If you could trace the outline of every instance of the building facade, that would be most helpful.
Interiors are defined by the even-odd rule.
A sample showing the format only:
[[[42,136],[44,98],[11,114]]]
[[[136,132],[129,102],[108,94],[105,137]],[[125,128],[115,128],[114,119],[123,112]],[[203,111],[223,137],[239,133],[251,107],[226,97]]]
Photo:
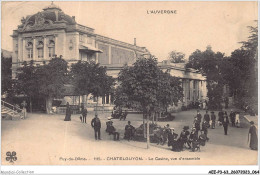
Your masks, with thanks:
[[[17,73],[17,68],[22,66],[23,62],[33,60],[35,65],[40,65],[48,61],[55,56],[61,56],[70,64],[75,63],[80,60],[85,61],[94,61],[107,68],[108,74],[113,77],[117,77],[119,72],[125,64],[132,65],[137,58],[150,52],[146,48],[137,46],[135,40],[133,44],[127,43],[103,36],[95,33],[94,29],[77,23],[74,16],[67,15],[57,6],[52,3],[51,5],[43,9],[44,10],[35,14],[21,19],[21,23],[15,31],[14,29],[12,37],[13,39],[12,72],[12,77],[15,78]],[[206,98],[205,90],[205,77],[202,76],[194,70],[188,70],[183,67],[180,67],[166,63],[160,63],[161,68],[167,70],[174,76],[181,77],[184,90],[184,100],[181,102],[187,105],[192,101]],[[113,98],[109,94],[104,97],[97,99],[91,96],[83,98],[71,94],[65,98],[70,104],[77,105],[81,103],[88,103],[88,107],[97,102],[111,109],[111,105],[113,102]]]
[[[179,100],[178,106],[174,106],[174,105],[169,107],[169,110],[175,111],[180,110],[182,106],[183,106],[187,107],[196,103],[197,102],[205,102],[205,100],[208,100],[207,96],[206,77],[201,75],[197,70],[189,68],[186,68],[185,63],[171,63],[168,61],[164,61],[160,63],[159,62],[159,67],[164,71],[168,72],[173,76],[180,78],[181,82],[181,85],[183,89],[183,98],[180,102]]]
[[[95,33],[94,29],[77,23],[74,16],[68,16],[57,6],[51,3],[51,5],[43,9],[43,11],[36,13],[38,14],[31,15],[21,19],[21,23],[16,30],[13,31],[13,79],[16,75],[16,68],[20,66],[25,61],[33,60],[36,64],[40,64],[44,61],[48,61],[55,55],[60,56],[61,54],[63,58],[70,63],[78,62],[78,60],[87,61],[94,60],[103,65],[117,65],[132,64],[136,59],[140,55],[147,52],[146,48],[137,46],[134,44],[130,44],[109,38]]]

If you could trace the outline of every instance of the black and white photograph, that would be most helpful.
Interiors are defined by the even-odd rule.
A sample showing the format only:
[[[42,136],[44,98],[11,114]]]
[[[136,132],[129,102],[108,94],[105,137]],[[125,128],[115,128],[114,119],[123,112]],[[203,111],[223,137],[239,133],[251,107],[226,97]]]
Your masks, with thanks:
[[[1,1],[1,165],[8,165],[177,165],[258,165],[258,1],[100,1]],[[260,170],[256,169],[251,174],[258,174]]]

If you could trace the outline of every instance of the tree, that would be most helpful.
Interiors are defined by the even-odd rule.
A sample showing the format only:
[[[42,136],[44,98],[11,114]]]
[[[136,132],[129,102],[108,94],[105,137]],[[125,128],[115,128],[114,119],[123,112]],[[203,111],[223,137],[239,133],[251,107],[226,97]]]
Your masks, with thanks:
[[[153,57],[148,58],[140,58],[130,67],[126,66],[120,71],[118,79],[119,85],[117,88],[115,98],[116,96],[116,103],[123,105],[125,107],[131,108],[143,111],[143,119],[146,118],[147,120],[147,148],[149,148],[149,119],[154,113],[167,105],[172,104],[178,101],[182,96],[182,91],[179,80],[176,78],[171,77],[168,73],[163,73],[159,68],[157,64],[157,59]]]
[[[71,71],[72,81],[75,86],[75,90],[76,94],[81,95],[85,95],[82,97],[84,97],[83,101],[85,101],[85,99],[89,94],[93,94],[96,97],[103,96],[112,92],[112,88],[114,84],[114,79],[110,76],[107,75],[106,67],[103,67],[98,64],[94,62],[83,62],[79,61],[78,63],[74,64],[72,64],[71,69]]]
[[[1,53],[1,86],[2,92],[1,92],[2,94],[7,93],[11,90],[12,86],[12,69],[11,71],[12,65],[12,58],[7,58],[3,56],[3,53]]]
[[[224,78],[229,85],[231,92],[240,108],[244,103],[252,103],[248,105],[254,105],[254,103],[257,103],[258,90],[257,86],[257,82],[258,76],[257,78],[258,68],[257,64],[258,62],[258,54],[257,50],[258,46],[258,27],[248,26],[250,33],[247,41],[239,42],[242,44],[241,48],[234,50],[231,55],[228,59],[231,66],[229,70],[230,73]],[[249,101],[245,100],[249,98]]]
[[[242,45],[242,49],[244,49],[250,51],[252,53],[253,57],[255,57],[257,53],[258,43],[258,27],[256,26],[257,27],[252,26],[248,26],[250,34],[249,38],[248,36],[248,41],[244,41],[240,42]]]
[[[221,69],[225,66],[228,66],[229,64],[224,65],[222,63],[224,59],[224,54],[220,52],[215,53],[214,51],[213,53],[211,46],[207,46],[206,50],[204,51],[197,50],[190,55],[189,60],[189,61],[186,66],[189,68],[193,68],[199,70],[203,75],[207,77],[207,85],[208,93],[207,95],[209,99],[209,108],[213,109],[217,109],[221,108],[221,104],[223,93],[223,88],[225,84],[225,82],[223,79],[223,69]]]
[[[173,63],[183,63],[186,61],[184,60],[185,54],[184,53],[175,51],[176,50],[174,50],[170,52],[169,55],[169,60]]]
[[[37,81],[38,88],[37,91],[39,92],[39,96],[43,97],[45,99],[46,103],[46,112],[49,114],[51,110],[53,98],[59,98],[64,96],[65,86],[64,86],[68,80],[68,64],[65,60],[61,58],[56,57],[51,59],[49,63],[42,66],[37,67],[35,74]]]
[[[92,63],[86,62],[82,62],[80,61],[75,64],[72,64],[70,73],[72,77],[72,81],[75,86],[75,93],[78,95],[82,95],[83,97],[83,104],[85,104],[86,98],[92,91],[94,87],[93,87],[95,82],[92,78],[94,74],[94,64]]]
[[[33,65],[33,61],[30,61],[29,65],[26,61],[24,63],[23,61],[23,66],[19,68],[18,67],[17,79],[14,84],[14,89],[15,93],[20,94],[22,94],[28,97],[30,101],[30,112],[32,112],[32,98],[39,95],[38,91],[39,87],[36,75],[35,73],[37,68]]]
[[[160,71],[159,74],[158,81],[157,98],[156,96],[157,101],[156,106],[156,112],[160,114],[159,115],[160,117],[161,113],[165,111],[169,105],[177,105],[178,101],[183,97],[183,90],[181,86],[181,81],[180,83],[179,78],[171,76],[169,73]]]

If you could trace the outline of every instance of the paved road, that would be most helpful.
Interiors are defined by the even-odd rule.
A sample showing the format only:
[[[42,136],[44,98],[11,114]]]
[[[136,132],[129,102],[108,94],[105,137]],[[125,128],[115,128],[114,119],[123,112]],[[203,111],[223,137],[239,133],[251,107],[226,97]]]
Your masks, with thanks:
[[[90,125],[92,114],[87,117],[87,124],[81,123],[78,115],[74,115],[71,122],[63,122],[64,116],[60,115],[30,114],[26,120],[14,121],[2,121],[2,148],[1,152],[2,158],[2,164],[11,164],[5,160],[5,155],[7,151],[16,151],[18,160],[14,164],[24,165],[28,164],[33,165],[72,165],[103,164],[118,165],[131,164],[135,165],[144,164],[150,165],[155,164],[157,165],[162,164],[181,165],[185,164],[196,165],[234,165],[238,164],[243,165],[257,164],[257,151],[253,151],[248,148],[247,142],[248,124],[244,124],[242,128],[229,128],[228,135],[224,135],[223,127],[219,127],[209,130],[209,136],[210,140],[205,147],[201,147],[201,152],[190,152],[186,150],[182,152],[173,152],[166,146],[158,146],[153,143],[148,151],[146,148],[146,143],[133,141],[130,142],[122,140],[124,127],[127,123],[127,121],[114,120],[114,125],[121,134],[121,140],[117,142],[113,141],[111,136],[105,133],[105,123],[110,113],[99,114],[102,124],[101,141],[95,141],[93,130]],[[180,133],[183,126],[187,125],[191,126],[196,110],[179,112],[173,122],[158,122],[162,127],[168,123],[175,128],[176,133]],[[142,122],[142,115],[131,114],[126,118],[131,121],[134,126],[138,127]],[[115,157],[123,157],[127,159],[130,157],[140,157],[144,160],[123,160],[125,161],[112,160]],[[81,160],[65,160],[65,158],[74,158],[79,156]],[[166,160],[154,160],[158,157]],[[183,158],[188,158],[194,160],[183,160]],[[201,113],[204,114],[203,110]]]

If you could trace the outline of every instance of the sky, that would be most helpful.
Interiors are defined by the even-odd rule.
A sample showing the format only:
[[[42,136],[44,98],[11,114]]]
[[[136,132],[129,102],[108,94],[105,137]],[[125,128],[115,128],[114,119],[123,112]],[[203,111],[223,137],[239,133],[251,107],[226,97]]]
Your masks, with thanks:
[[[258,25],[253,21],[258,19],[258,10],[257,1],[245,2],[240,1],[236,2],[204,2],[182,2],[178,1],[174,2],[168,1],[162,2],[116,2],[96,2],[68,1],[64,2],[60,1],[54,1],[54,4],[60,7],[65,14],[76,17],[76,22],[95,29],[95,33],[132,44],[135,38],[138,46],[145,47],[161,61],[167,59],[170,52],[174,50],[184,53],[187,60],[189,55],[197,49],[204,51],[208,45],[211,45],[213,51],[219,51],[223,53],[228,57],[233,51],[241,46],[238,42],[247,40],[249,34],[247,26],[254,26]],[[19,2],[2,2],[2,9],[1,34],[2,38],[1,45],[2,49],[12,51],[12,32],[20,23],[21,18],[34,14],[40,11],[45,7],[51,4],[51,1],[33,2],[17,1]],[[167,10],[176,11],[176,13],[166,14],[155,14],[150,12],[154,10]]]

